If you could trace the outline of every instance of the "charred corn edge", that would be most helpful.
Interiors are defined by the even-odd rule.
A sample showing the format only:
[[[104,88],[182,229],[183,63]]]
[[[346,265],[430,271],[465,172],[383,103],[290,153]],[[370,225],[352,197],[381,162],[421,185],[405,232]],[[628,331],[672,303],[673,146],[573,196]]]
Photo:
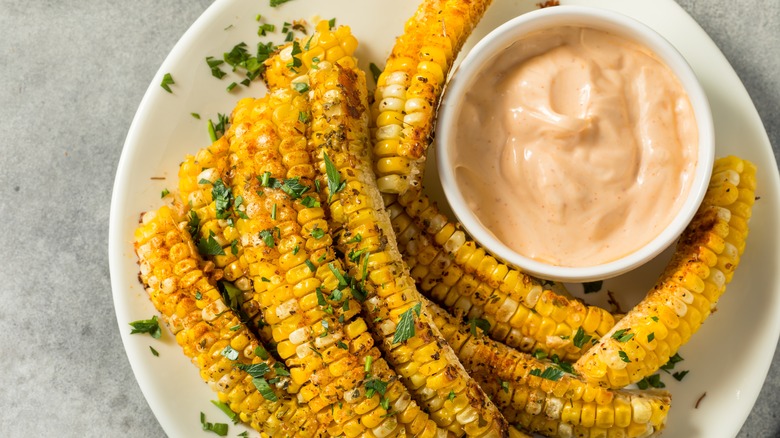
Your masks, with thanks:
[[[491,337],[527,352],[539,350],[569,360],[577,360],[591,344],[587,342],[578,348],[572,341],[581,327],[586,338],[599,339],[615,324],[615,318],[606,310],[593,306],[586,306],[578,300],[567,298],[541,286],[538,281],[499,261],[489,254],[463,232],[458,224],[449,221],[424,194],[414,195],[408,194],[399,197],[388,207],[396,230],[404,259],[412,265],[411,272],[423,292],[434,301],[442,305],[455,314],[488,320]]]
[[[640,429],[644,424],[646,432],[653,433],[663,429],[670,406],[672,396],[664,391],[645,392],[625,390],[609,390],[586,382],[571,374],[565,373],[557,381],[531,375],[532,370],[544,371],[549,368],[555,369],[556,365],[548,360],[539,360],[532,356],[515,350],[478,333],[472,333],[470,328],[435,304],[429,303],[429,307],[446,340],[456,351],[459,358],[470,373],[478,378],[484,390],[501,409],[507,420],[526,430],[537,433],[549,432],[531,420],[539,416],[555,421],[555,436],[567,436],[566,432],[576,426],[585,426],[590,430],[594,427],[628,433],[628,429]],[[586,412],[598,413],[594,419],[585,417]]]
[[[390,259],[372,267],[366,283],[369,299],[365,308],[371,321],[380,316],[385,322],[392,321],[394,327],[381,333],[383,349],[410,388],[419,387],[412,392],[418,397],[418,401],[432,411],[432,418],[439,419],[440,426],[450,428],[454,433],[472,432],[479,435],[506,435],[506,427],[499,413],[465,371],[450,348],[444,343],[423,305],[417,321],[415,336],[394,346],[392,339],[402,311],[407,310],[421,298],[415,289],[398,251],[388,216],[382,207],[381,196],[376,188],[365,144],[367,136],[365,77],[359,70],[321,64],[318,70],[310,72],[313,124],[313,147],[317,149],[321,173],[325,170],[324,154],[328,154],[333,163],[347,180],[347,188],[333,195],[331,209],[355,210],[350,213],[333,211],[333,217],[347,219],[343,227],[351,235],[354,227],[350,222],[357,212],[366,210],[387,248],[378,254],[372,254],[376,260],[384,252]],[[431,381],[422,373],[427,364],[444,360],[446,372],[455,374],[443,388],[438,384],[436,388],[427,386]],[[471,408],[459,409],[453,416],[450,412],[455,406],[446,405],[446,398],[451,390],[460,396],[465,393]],[[391,291],[382,290],[385,285],[376,283],[375,272],[389,269],[399,276],[392,282]],[[419,357],[409,357],[411,353],[408,349],[411,343],[423,349],[429,347],[434,354],[421,363]],[[379,293],[386,295],[393,291],[400,301],[395,309],[390,309],[387,300],[377,299]],[[359,245],[346,243],[346,238],[339,243],[345,254]],[[347,259],[346,263],[352,267],[354,272],[359,272],[359,266]],[[426,379],[426,385],[415,385],[413,379]],[[474,423],[478,417],[487,424],[480,426]],[[439,372],[439,367],[431,372]]]
[[[337,62],[350,62],[358,44],[357,39],[352,35],[349,26],[340,26],[330,30],[328,20],[322,20],[315,25],[315,32],[310,36],[305,36],[295,40],[302,53],[294,55],[302,64],[298,67],[292,67],[288,64],[293,63],[293,43],[284,44],[278,48],[276,53],[264,62],[265,69],[262,75],[267,87],[271,89],[286,88],[295,80],[306,78],[306,73],[320,61]]]
[[[333,423],[328,428],[329,434],[354,436],[359,433],[386,437],[399,431],[399,416],[417,418],[415,412],[424,415],[415,404],[406,402],[402,392],[395,391],[384,395],[385,403],[397,409],[397,413],[388,412],[380,406],[381,397],[377,394],[367,399],[362,386],[365,382],[364,361],[370,355],[375,358],[373,369],[387,383],[397,379],[376,350],[365,323],[359,315],[359,305],[353,301],[350,306],[352,316],[339,323],[338,317],[344,314],[340,306],[334,306],[333,316],[328,316],[321,308],[313,284],[302,284],[309,279],[316,278],[323,287],[323,298],[333,290],[338,281],[330,269],[330,263],[338,270],[342,269],[332,250],[327,249],[324,261],[315,256],[330,245],[330,236],[321,207],[306,207],[299,200],[292,203],[277,189],[266,189],[268,196],[279,195],[277,214],[294,209],[300,229],[292,234],[281,236],[303,242],[297,253],[289,246],[278,245],[279,256],[272,250],[271,260],[261,258],[262,262],[275,262],[267,265],[247,263],[254,276],[254,283],[260,305],[267,314],[281,354],[285,357],[294,381],[302,386],[298,396],[314,411],[320,414],[332,412]],[[238,156],[234,189],[239,192],[247,187],[247,182],[254,182],[259,175],[248,164],[254,160],[249,157]],[[305,127],[293,127],[289,120],[274,120],[279,132],[288,132],[279,139],[282,143],[297,135],[305,147]],[[263,163],[269,168],[273,168],[290,178],[296,176],[288,166],[286,174],[283,168],[290,165],[290,159],[282,154],[282,163]],[[291,256],[309,260],[317,272],[312,273],[307,265],[301,262],[285,270],[281,257]],[[264,149],[261,141],[275,138],[271,133],[261,133],[262,140],[247,139],[260,150]],[[272,115],[265,114],[265,118],[282,116],[279,108],[266,108]],[[310,234],[314,228],[313,224],[322,229],[324,236],[317,238]],[[238,228],[251,228],[245,219],[238,218]],[[424,431],[412,424],[408,431],[424,435]],[[280,296],[289,292],[288,287],[297,296],[288,300]],[[337,345],[340,340],[348,346],[348,352]],[[250,111],[253,116],[264,117],[257,111]],[[302,295],[294,290],[302,285]],[[297,167],[303,165],[303,161],[295,161]],[[244,122],[237,117],[236,126]],[[317,195],[312,186],[308,192]],[[282,348],[288,349],[295,348],[282,354]],[[304,319],[299,321],[297,315],[304,315]],[[269,219],[266,208],[264,220]],[[261,208],[252,211],[263,213]],[[327,327],[322,323],[328,321]]]
[[[482,16],[491,1],[477,0],[472,2],[431,0],[423,2],[413,17],[407,21],[403,34],[396,42],[383,72],[378,80],[372,112],[372,146],[377,156],[374,164],[379,190],[389,193],[403,193],[409,190],[420,191],[425,166],[426,152],[430,142],[435,114],[444,84],[456,56],[466,39]]]
[[[255,348],[261,345],[224,303],[212,277],[204,271],[208,265],[199,256],[185,223],[166,205],[155,212],[145,214],[135,234],[135,247],[141,267],[141,279],[154,305],[168,321],[178,320],[171,325],[178,342],[200,370],[201,376],[218,395],[219,400],[226,403],[242,420],[261,432],[303,436],[322,436],[323,432],[306,406],[301,406],[278,385],[270,387],[278,401],[269,400],[259,393],[248,373],[235,367],[236,363],[251,364],[265,363],[270,369],[265,378],[272,379],[278,377],[285,383],[285,378],[276,375],[273,358],[264,361],[255,355]],[[222,354],[229,345],[238,355],[235,361]]]
[[[705,200],[696,215],[679,240],[675,254],[655,286],[642,301],[633,309],[575,364],[575,369],[587,379],[609,387],[619,387],[638,381],[654,372],[668,361],[701,325],[709,315],[737,267],[747,233],[747,225],[754,200],[756,166],[749,162],[732,156],[716,160],[715,168]],[[621,342],[613,336],[617,330],[625,330],[624,334],[633,334],[633,338]],[[730,176],[723,178],[727,170]]]

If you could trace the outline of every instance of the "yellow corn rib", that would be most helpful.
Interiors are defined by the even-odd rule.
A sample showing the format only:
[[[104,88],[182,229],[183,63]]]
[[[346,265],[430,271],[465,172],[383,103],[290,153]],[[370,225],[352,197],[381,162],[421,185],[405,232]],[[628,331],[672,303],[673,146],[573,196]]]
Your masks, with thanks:
[[[135,234],[135,248],[140,264],[140,278],[150,296],[151,300],[168,324],[185,353],[200,370],[200,375],[218,395],[219,400],[225,403],[244,421],[259,431],[275,436],[325,436],[324,428],[307,406],[300,405],[286,390],[290,380],[277,373],[276,362],[270,357],[262,358],[258,355],[264,348],[224,302],[214,279],[214,264],[201,259],[183,220],[165,205],[157,211],[145,214],[142,222]],[[255,373],[263,375],[251,376],[244,367],[256,366]],[[258,379],[265,383],[265,391],[259,391]]]
[[[483,335],[479,327],[465,324],[434,304],[430,304],[429,308],[437,325],[468,371],[476,378],[510,423],[528,431],[552,437],[582,437],[621,436],[625,437],[648,436],[663,429],[670,406],[672,396],[662,391],[609,390],[585,381],[572,374],[563,372],[558,365],[548,360],[541,360],[508,347]]]
[[[351,29],[347,26],[340,26],[331,30],[327,19],[317,23],[313,35],[282,46],[277,53],[264,62],[265,68],[263,78],[269,89],[287,88],[294,79],[306,79],[306,73],[320,62],[325,61],[332,63],[347,63],[354,62],[353,54],[357,47],[358,41],[351,33]]]
[[[372,173],[368,147],[367,95],[364,72],[337,64],[320,63],[318,69],[309,71],[312,120],[310,147],[319,160],[320,186],[327,189],[325,201],[329,201],[334,230],[351,276],[359,281],[368,296],[363,306],[368,320],[375,324],[374,332],[380,339],[380,347],[422,406],[427,409],[437,424],[459,435],[482,436],[503,436],[507,434],[504,420],[478,386],[468,375],[433,324],[395,245],[394,235]],[[408,324],[401,334],[399,325],[404,318]]]
[[[642,301],[635,307],[575,364],[575,369],[585,378],[608,387],[621,387],[650,375],[669,360],[700,326],[709,315],[732,277],[745,245],[756,185],[756,166],[745,160],[732,156],[716,160],[708,191],[700,208],[678,242],[675,254],[655,286]]]
[[[407,195],[398,197],[387,208],[398,239],[399,248],[421,292],[456,315],[484,319],[490,324],[490,337],[526,352],[541,351],[568,360],[576,360],[590,347],[590,343],[577,346],[573,341],[578,331],[590,339],[598,339],[609,331],[615,323],[615,318],[606,310],[593,306],[587,306],[575,299],[564,297],[514,268],[498,261],[468,237],[460,228],[459,224],[450,222],[424,194],[411,196]]]
[[[354,298],[348,285],[341,284],[342,264],[336,259],[324,209],[320,206],[313,179],[315,172],[307,148],[306,134],[309,110],[306,96],[289,87],[270,90],[266,98],[242,100],[233,112],[233,123],[226,136],[229,144],[230,162],[234,164],[231,188],[234,198],[244,201],[234,222],[240,238],[241,248],[237,257],[251,277],[256,300],[271,330],[277,353],[289,368],[293,388],[297,389],[298,400],[308,406],[327,425],[329,435],[388,437],[403,434],[435,436],[436,431],[424,412],[420,410],[382,358],[360,313],[360,305]],[[386,389],[369,391],[375,379],[387,385]]]
[[[221,249],[221,253],[208,254],[204,256],[214,263],[221,278],[232,283],[242,293],[240,297],[235,297],[241,302],[241,308],[250,322],[252,329],[261,329],[260,336],[264,341],[270,340],[270,332],[262,321],[262,315],[253,295],[252,283],[246,272],[246,268],[237,257],[242,247],[236,228],[230,224],[234,219],[231,209],[221,204],[218,212],[214,193],[228,188],[231,182],[231,169],[227,139],[223,136],[209,146],[198,151],[194,156],[188,155],[179,167],[179,193],[187,210],[186,218],[193,233],[193,237],[196,242],[216,242]],[[244,208],[239,205],[238,209]]]
[[[444,85],[454,60],[466,39],[481,18],[491,0],[424,0],[418,8],[416,14],[407,21],[403,35],[399,37],[378,80],[372,114],[374,166],[379,190],[386,193],[404,193],[409,190],[416,192],[420,191],[427,149],[432,137],[435,114]]]

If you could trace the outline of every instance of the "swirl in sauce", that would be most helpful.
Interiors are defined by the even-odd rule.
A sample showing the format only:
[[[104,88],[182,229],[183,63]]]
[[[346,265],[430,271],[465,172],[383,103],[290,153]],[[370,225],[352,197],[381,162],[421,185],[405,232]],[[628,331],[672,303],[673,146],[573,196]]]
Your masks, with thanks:
[[[578,27],[560,27],[534,33],[510,46],[481,73],[465,97],[458,117],[455,153],[455,178],[471,210],[479,212],[481,222],[509,247],[530,258],[562,266],[598,265],[612,261],[641,248],[670,224],[690,188],[696,164],[698,136],[695,117],[687,95],[672,71],[650,49],[600,30]]]

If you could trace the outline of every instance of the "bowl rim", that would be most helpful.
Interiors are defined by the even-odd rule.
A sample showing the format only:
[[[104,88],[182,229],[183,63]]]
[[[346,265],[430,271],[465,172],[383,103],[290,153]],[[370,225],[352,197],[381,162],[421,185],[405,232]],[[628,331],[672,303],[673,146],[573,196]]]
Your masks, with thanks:
[[[616,12],[591,6],[564,5],[529,12],[509,20],[483,37],[465,57],[448,83],[440,105],[436,129],[436,165],[445,196],[454,213],[467,232],[489,252],[505,262],[518,267],[525,272],[548,280],[578,282],[604,280],[627,272],[649,261],[674,243],[690,222],[704,199],[710,178],[715,155],[714,127],[710,106],[706,95],[692,68],[676,48],[655,30],[633,18]],[[694,114],[699,135],[696,166],[687,198],[667,227],[639,249],[612,261],[597,265],[572,267],[552,265],[525,256],[508,247],[483,225],[475,213],[468,207],[456,181],[449,151],[451,127],[458,113],[458,104],[484,65],[523,36],[545,28],[565,25],[577,25],[594,27],[637,42],[650,50],[664,62],[678,79],[688,95]]]

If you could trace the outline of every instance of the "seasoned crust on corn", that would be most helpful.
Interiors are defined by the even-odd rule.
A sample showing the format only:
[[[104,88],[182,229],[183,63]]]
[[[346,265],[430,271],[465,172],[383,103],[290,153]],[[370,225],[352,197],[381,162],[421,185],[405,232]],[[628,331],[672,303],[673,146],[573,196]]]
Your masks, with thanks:
[[[309,71],[312,116],[311,151],[318,157],[322,187],[329,187],[322,201],[329,202],[331,218],[339,247],[344,254],[364,254],[358,261],[347,255],[345,261],[353,277],[364,283],[367,299],[363,308],[374,327],[374,333],[380,338],[380,347],[420,403],[431,412],[431,417],[440,425],[459,435],[464,433],[470,436],[502,436],[507,434],[504,420],[474,381],[470,378],[442,338],[425,308],[396,247],[390,222],[375,184],[367,148],[367,102],[364,72],[338,64],[320,63],[318,69]],[[415,332],[397,341],[397,331],[402,318],[412,318]],[[337,171],[344,188],[338,188],[329,172]]]
[[[622,387],[650,375],[667,362],[701,325],[711,312],[732,277],[744,248],[756,185],[754,164],[730,155],[716,160],[708,191],[700,208],[678,242],[675,253],[654,287],[649,294],[577,361],[574,368],[587,379],[611,388]]]
[[[540,360],[530,355],[522,353],[480,334],[481,329],[473,329],[448,313],[443,309],[431,303],[429,308],[434,316],[435,322],[466,368],[479,382],[481,386],[496,404],[509,423],[528,431],[554,437],[624,436],[628,437],[645,436],[655,433],[663,428],[670,408],[671,395],[664,391],[609,390],[586,382],[571,374],[563,372],[558,365],[548,360]]]

